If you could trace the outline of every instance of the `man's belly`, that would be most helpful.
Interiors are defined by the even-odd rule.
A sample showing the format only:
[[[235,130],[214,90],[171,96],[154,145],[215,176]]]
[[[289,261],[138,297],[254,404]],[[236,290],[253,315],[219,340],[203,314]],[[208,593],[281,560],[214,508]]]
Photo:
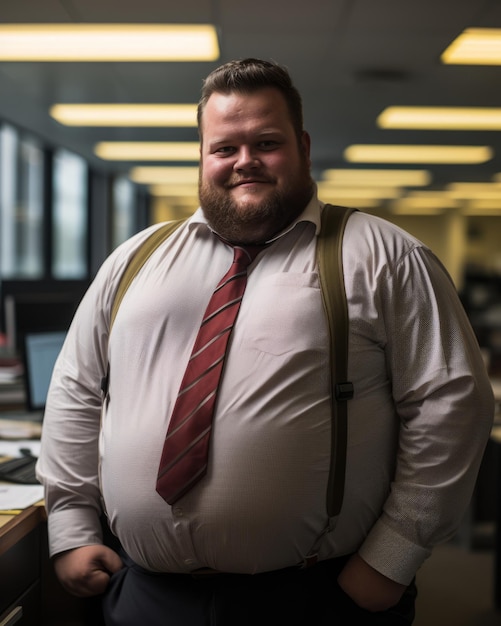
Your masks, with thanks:
[[[207,475],[171,508],[156,492],[155,487],[159,456],[158,439],[139,432],[126,450],[112,438],[104,442],[101,474],[105,504],[112,529],[120,539],[125,550],[139,565],[154,571],[190,571],[204,566],[224,571],[252,573],[285,567],[301,562],[326,524],[325,498],[330,458],[330,424],[327,416],[314,420],[311,415],[285,417],[280,428],[266,424],[266,420],[248,420],[232,428],[216,422],[211,442],[211,451]],[[238,437],[235,428],[243,434]]]

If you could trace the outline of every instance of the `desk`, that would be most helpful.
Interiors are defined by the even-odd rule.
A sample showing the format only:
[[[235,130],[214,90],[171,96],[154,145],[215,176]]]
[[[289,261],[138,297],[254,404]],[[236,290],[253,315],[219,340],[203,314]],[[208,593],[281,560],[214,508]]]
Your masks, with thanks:
[[[0,515],[0,588],[2,592],[0,598],[0,624],[6,626],[70,626],[83,626],[83,601],[67,594],[61,587],[55,578],[47,552],[46,514],[42,505],[29,507],[16,516]]]
[[[40,530],[44,514],[43,507],[30,507],[19,514],[14,516],[0,516],[0,586],[2,590],[0,601],[0,623],[25,625],[37,624],[41,610],[40,556],[41,552],[41,535]]]

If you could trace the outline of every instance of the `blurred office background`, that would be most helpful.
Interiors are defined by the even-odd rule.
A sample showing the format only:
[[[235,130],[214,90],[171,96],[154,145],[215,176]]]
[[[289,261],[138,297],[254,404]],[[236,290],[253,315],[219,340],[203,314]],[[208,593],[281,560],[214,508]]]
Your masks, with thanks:
[[[429,245],[448,268],[469,314],[493,379],[501,376],[501,7],[499,0],[263,0],[184,0],[180,3],[167,0],[0,0],[0,328],[6,349],[16,351],[23,331],[67,326],[79,299],[105,257],[121,242],[148,224],[189,214],[197,207],[198,140],[195,109],[204,76],[224,61],[251,56],[271,59],[287,66],[303,96],[305,125],[312,138],[312,170],[323,201],[353,205],[399,224]],[[486,602],[493,608],[493,554],[498,493],[496,443],[491,443],[469,517],[456,541],[468,577],[481,562],[487,583]],[[436,575],[432,560],[427,568],[435,590],[445,578]],[[462,626],[463,622],[441,620],[441,626]],[[483,626],[477,615],[471,626]],[[466,558],[478,558],[475,567]]]

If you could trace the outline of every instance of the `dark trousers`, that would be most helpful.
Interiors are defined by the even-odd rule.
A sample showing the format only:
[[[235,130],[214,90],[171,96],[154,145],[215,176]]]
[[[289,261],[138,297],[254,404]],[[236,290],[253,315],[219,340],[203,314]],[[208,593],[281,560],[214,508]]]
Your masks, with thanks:
[[[293,568],[255,575],[229,574],[218,574],[206,576],[194,576],[187,574],[154,574],[142,569],[125,556],[126,567],[112,576],[110,585],[103,599],[103,612],[106,626],[278,626],[351,626],[355,624],[365,626],[409,626],[413,623],[416,592],[415,584],[410,585],[400,602],[388,611],[373,613],[359,608],[342,591],[335,582],[347,558],[327,560],[306,569]]]

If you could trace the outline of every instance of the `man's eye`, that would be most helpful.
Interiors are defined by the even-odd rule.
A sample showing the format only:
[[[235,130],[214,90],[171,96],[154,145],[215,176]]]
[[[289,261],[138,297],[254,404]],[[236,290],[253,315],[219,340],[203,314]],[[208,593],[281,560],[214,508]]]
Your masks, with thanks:
[[[264,141],[260,142],[259,147],[262,149],[266,150],[270,150],[274,149],[278,146],[278,142],[270,140],[266,140],[268,141]]]
[[[221,154],[225,155],[234,153],[235,149],[233,147],[229,146],[225,146],[217,148],[215,152]]]

